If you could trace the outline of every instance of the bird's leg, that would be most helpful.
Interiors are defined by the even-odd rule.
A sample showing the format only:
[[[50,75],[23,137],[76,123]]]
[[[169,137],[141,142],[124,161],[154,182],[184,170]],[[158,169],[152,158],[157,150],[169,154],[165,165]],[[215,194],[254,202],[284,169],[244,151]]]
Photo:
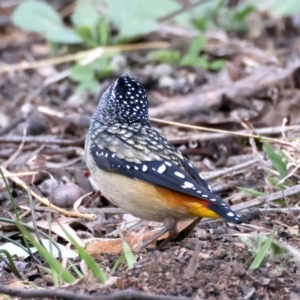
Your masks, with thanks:
[[[200,217],[196,219],[190,224],[178,233],[174,240],[175,241],[177,242],[182,241],[189,236],[194,229],[202,219],[201,217]]]
[[[156,248],[157,250],[161,250],[166,244],[174,240],[177,236],[178,235],[177,224],[176,219],[175,221],[173,218],[172,223],[168,223],[168,237],[166,238],[162,241],[159,244]],[[166,223],[165,222],[165,227],[167,227]]]
[[[173,219],[167,219],[164,223],[165,226],[159,231],[150,238],[145,241],[139,248],[139,251],[145,248],[150,244],[155,241],[166,232],[169,232],[169,236],[158,245],[156,249],[160,250],[163,247],[170,241],[174,239],[177,235],[177,224],[176,220],[172,218]]]

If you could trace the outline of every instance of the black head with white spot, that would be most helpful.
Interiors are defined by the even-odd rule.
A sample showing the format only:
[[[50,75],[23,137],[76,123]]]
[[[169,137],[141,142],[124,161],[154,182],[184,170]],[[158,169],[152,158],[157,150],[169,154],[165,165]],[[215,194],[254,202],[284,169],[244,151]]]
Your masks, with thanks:
[[[147,124],[149,123],[148,112],[148,100],[147,95],[145,90],[139,82],[126,74],[125,74],[116,80],[115,84],[109,87],[107,91],[103,94],[101,98],[96,112],[94,117],[101,121],[105,123],[112,123],[116,122],[121,123],[142,123]]]

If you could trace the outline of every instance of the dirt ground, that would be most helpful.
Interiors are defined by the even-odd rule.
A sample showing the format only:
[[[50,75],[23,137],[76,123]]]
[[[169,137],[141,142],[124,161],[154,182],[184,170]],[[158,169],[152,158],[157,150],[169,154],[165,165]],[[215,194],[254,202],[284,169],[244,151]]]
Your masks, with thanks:
[[[236,37],[218,41],[217,45],[208,43],[206,51],[217,55],[217,47],[231,53],[226,69],[219,72],[207,72],[197,68],[173,68],[173,88],[167,89],[158,87],[158,81],[151,77],[154,66],[138,65],[144,51],[134,51],[123,54],[133,63],[132,75],[141,81],[147,89],[150,101],[150,116],[162,120],[153,124],[188,157],[209,181],[213,189],[244,216],[248,223],[239,225],[227,224],[222,221],[201,222],[190,237],[181,242],[171,242],[161,252],[151,248],[135,254],[138,262],[130,271],[124,261],[114,275],[119,280],[108,287],[102,287],[94,280],[87,278],[65,289],[81,295],[97,296],[132,289],[150,294],[194,299],[221,300],[233,299],[254,300],[300,300],[300,281],[299,190],[294,190],[299,184],[299,159],[299,147],[294,151],[283,143],[273,143],[276,147],[281,146],[295,161],[290,167],[294,172],[285,196],[274,197],[278,189],[265,179],[266,172],[271,170],[270,163],[262,152],[262,145],[246,137],[199,131],[194,128],[186,128],[164,124],[163,121],[171,120],[191,125],[235,131],[245,129],[249,123],[257,128],[259,134],[289,142],[299,136],[300,128],[286,133],[287,137],[282,137],[284,117],[286,126],[300,125],[300,63],[298,34],[286,27],[285,31],[272,35],[266,30],[258,37],[245,43]],[[42,36],[20,32],[7,21],[0,24],[0,164],[4,171],[21,174],[22,183],[7,176],[18,209],[24,223],[33,221],[30,212],[34,206],[34,221],[39,227],[47,218],[49,210],[36,199],[30,204],[26,189],[28,185],[38,196],[47,198],[55,205],[69,211],[74,211],[74,201],[94,190],[89,179],[89,174],[83,158],[84,141],[91,117],[97,104],[97,97],[86,93],[77,94],[75,83],[66,78],[60,80],[59,76],[70,64],[22,70],[4,70],[1,65],[5,64],[14,65],[26,60],[38,60],[48,58],[48,48]],[[71,226],[81,238],[101,238],[107,235],[118,238],[114,231],[120,224],[125,235],[131,233],[126,224],[126,216],[102,209],[113,207],[104,197],[93,198],[89,195],[83,199],[83,207],[76,219],[63,214],[53,213],[53,218],[58,219]],[[4,221],[14,212],[6,187],[0,183],[0,234],[15,240],[20,239],[17,227]],[[31,257],[24,260],[15,257],[19,271],[25,278],[41,287],[51,287],[54,283],[37,268]],[[256,270],[248,270],[261,244],[260,235],[268,235],[275,232],[273,247]],[[108,273],[120,255],[112,252],[98,253],[97,261]],[[0,284],[10,286],[16,279],[4,263],[0,262]],[[239,190],[239,186],[254,189],[274,198],[268,202]],[[120,75],[121,71],[106,77],[101,84],[100,93]],[[80,213],[96,214],[97,221],[85,220]],[[148,231],[147,222],[132,230],[137,233]],[[189,86],[186,92],[174,88],[180,81]],[[54,233],[54,239],[63,244],[67,243],[60,235]],[[6,242],[0,238],[0,245]]]

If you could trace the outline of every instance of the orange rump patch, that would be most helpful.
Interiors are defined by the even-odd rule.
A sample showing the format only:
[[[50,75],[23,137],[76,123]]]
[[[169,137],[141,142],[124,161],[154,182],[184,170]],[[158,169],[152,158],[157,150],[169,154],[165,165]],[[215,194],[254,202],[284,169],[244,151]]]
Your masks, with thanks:
[[[175,191],[161,187],[156,187],[157,191],[162,197],[166,202],[167,206],[171,209],[173,208],[176,209],[185,207],[188,213],[195,217],[211,218],[215,219],[222,218],[218,214],[211,210],[209,207],[211,203],[209,201],[188,195]]]

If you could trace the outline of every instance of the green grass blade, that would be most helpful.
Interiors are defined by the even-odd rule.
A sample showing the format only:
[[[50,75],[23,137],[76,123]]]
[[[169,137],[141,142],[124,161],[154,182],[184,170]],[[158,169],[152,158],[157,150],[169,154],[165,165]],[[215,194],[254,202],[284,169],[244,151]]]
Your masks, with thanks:
[[[79,255],[85,262],[96,278],[98,278],[101,283],[104,283],[107,279],[106,275],[103,269],[100,268],[95,260],[88,254],[84,248],[80,246],[76,240],[65,230],[62,225],[58,223],[61,228],[78,252]]]
[[[21,276],[16,267],[11,256],[7,250],[3,249],[1,249],[0,252],[0,260],[3,259],[3,260],[8,266],[15,276],[21,280],[23,280],[22,276]],[[1,253],[5,254],[6,258],[7,256],[8,262],[3,258],[2,257]]]
[[[38,251],[42,257],[46,260],[52,270],[66,283],[72,283],[76,280],[74,276],[59,263],[45,248],[38,243],[30,233],[26,230],[24,226],[17,222],[16,224],[20,230],[23,236],[27,238],[34,246]]]
[[[117,260],[114,265],[110,273],[112,275],[114,274],[120,265],[126,258],[125,259],[125,255],[126,254],[122,253]]]
[[[43,271],[48,273],[51,277],[53,282],[53,286],[58,287],[62,285],[59,282],[59,277],[58,275],[53,269],[45,267],[46,266],[39,266]]]
[[[134,266],[136,262],[136,259],[132,252],[130,247],[124,238],[123,234],[122,233],[120,229],[119,232],[122,241],[122,245],[124,253],[128,266],[129,269],[132,269]]]
[[[0,168],[0,173],[3,180],[5,184],[7,192],[8,192],[10,200],[12,204],[13,209],[15,213],[16,219],[19,220],[20,220],[19,215],[16,204],[15,203],[14,198],[12,194],[11,190],[5,177],[1,167]]]
[[[265,196],[266,196],[266,194],[262,192],[256,191],[256,190],[243,187],[236,187],[240,190],[245,192],[246,193],[256,197]]]
[[[276,177],[268,176],[266,176],[266,179],[273,185],[271,186],[275,186],[273,187],[277,186],[280,181],[280,179]]]
[[[260,248],[258,252],[250,266],[249,269],[252,270],[259,268],[260,265],[267,253],[270,248],[273,241],[275,235],[275,231],[272,232],[274,233],[271,233],[263,244]]]
[[[281,156],[276,153],[270,144],[264,141],[264,143],[263,148],[268,157],[271,161],[273,166],[279,173],[281,177],[282,178],[284,178],[286,175],[287,177],[287,166],[285,162],[283,160]]]
[[[79,270],[70,259],[68,259],[68,263],[70,267],[76,274],[78,278],[82,278],[84,277],[83,275]]]

